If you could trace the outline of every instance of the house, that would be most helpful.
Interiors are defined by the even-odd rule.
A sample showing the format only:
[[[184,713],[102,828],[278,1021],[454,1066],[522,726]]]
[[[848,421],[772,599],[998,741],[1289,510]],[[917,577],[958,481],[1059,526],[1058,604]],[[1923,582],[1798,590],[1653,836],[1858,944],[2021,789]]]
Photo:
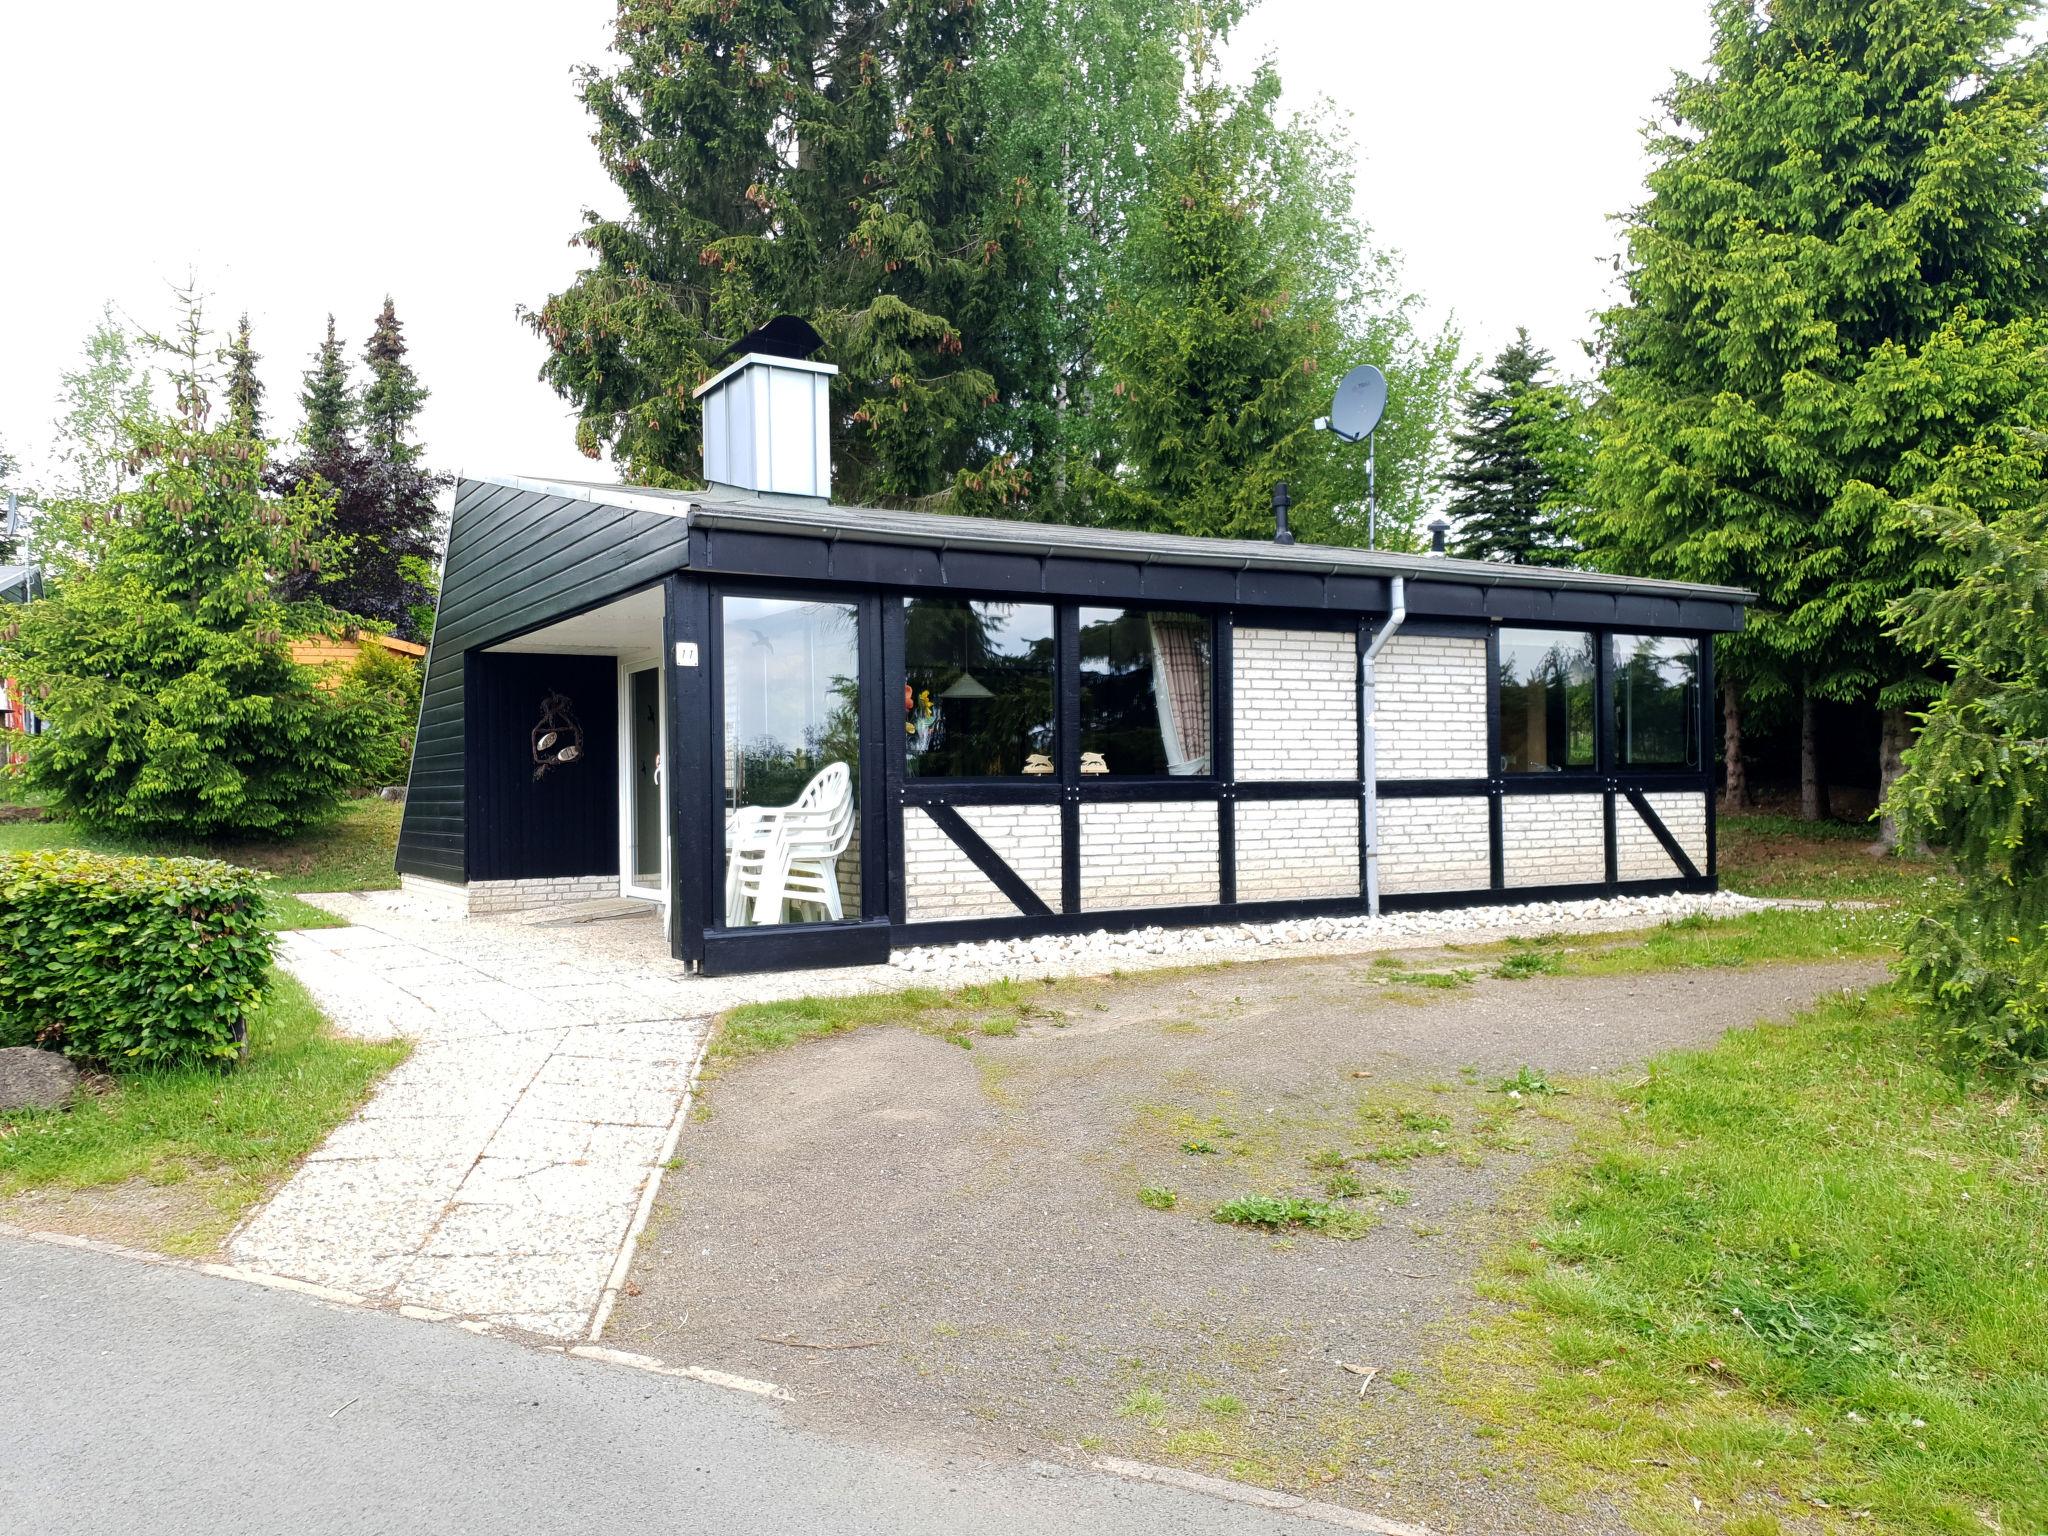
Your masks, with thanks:
[[[1265,920],[1510,900],[1715,889],[1715,833],[1709,739],[1713,635],[1739,629],[1750,594],[1732,589],[1294,543],[1178,537],[858,507],[831,501],[827,365],[762,338],[698,391],[705,417],[705,492],[517,479],[463,479],[457,490],[398,858],[405,883],[487,912],[624,895],[662,905],[672,953],[710,973],[875,962],[900,946],[1105,928]]]
[[[316,668],[338,667],[344,668],[353,663],[364,650],[373,647],[393,655],[416,661],[425,656],[427,648],[417,643],[387,635],[351,630],[339,636],[315,636],[292,641],[288,647],[290,659],[299,664]],[[333,686],[332,680],[325,680],[323,685]]]
[[[42,721],[28,706],[18,682],[13,678],[0,676],[0,733],[17,732],[36,735],[42,730]],[[44,588],[41,570],[32,564],[0,564],[0,605],[26,603],[42,596]],[[0,744],[0,767],[22,761],[22,753],[8,752]],[[8,534],[16,531],[13,517],[15,510],[10,496]]]

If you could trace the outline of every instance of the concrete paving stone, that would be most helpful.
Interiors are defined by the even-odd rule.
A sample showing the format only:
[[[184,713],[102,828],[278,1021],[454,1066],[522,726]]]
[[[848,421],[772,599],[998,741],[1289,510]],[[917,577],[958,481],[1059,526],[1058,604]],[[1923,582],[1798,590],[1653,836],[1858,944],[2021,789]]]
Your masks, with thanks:
[[[529,1162],[571,1162],[586,1159],[589,1155],[593,1133],[600,1128],[583,1122],[549,1119],[525,1113],[516,1105],[490,1136],[483,1150],[483,1156]],[[652,1128],[632,1127],[637,1132]]]
[[[466,986],[474,980],[474,971],[457,959],[438,959],[424,963],[389,966],[375,964],[373,955],[372,969],[387,983],[416,996],[421,996],[420,988],[444,988],[450,986]]]
[[[411,1303],[469,1315],[517,1313],[578,1314],[587,1320],[600,1298],[614,1258],[608,1251],[560,1255],[468,1256],[416,1254],[408,1263],[391,1294]]]
[[[656,1021],[674,1016],[673,1003],[661,1000],[616,981],[606,980],[587,984],[551,985],[534,988],[534,996],[552,1002],[559,1001],[598,1025]]]
[[[507,1257],[579,1254],[615,1254],[633,1206],[590,1206],[568,1211],[537,1211],[526,1207],[486,1203],[469,1203],[450,1206],[419,1252],[430,1257]]]
[[[386,1158],[435,1163],[473,1160],[503,1122],[504,1113],[494,1108],[487,1113],[473,1114],[402,1116],[394,1115],[355,1119],[336,1129],[309,1157],[308,1162]]]
[[[544,1162],[490,1157],[480,1159],[468,1172],[454,1196],[452,1204],[485,1204],[551,1215],[571,1214],[589,1209],[632,1204],[637,1199],[648,1172],[646,1165],[621,1162]]]
[[[535,1114],[550,1119],[665,1127],[673,1120],[680,1095],[623,1085],[598,1086],[537,1083],[524,1094],[521,1107],[530,1106]]]
[[[383,1254],[370,1252],[353,1241],[301,1240],[275,1247],[238,1242],[232,1256],[234,1264],[247,1269],[347,1291],[369,1299],[381,1299],[390,1295],[413,1258],[413,1251]]]
[[[577,1056],[563,1051],[552,1055],[535,1076],[535,1086],[560,1086],[610,1091],[624,1085],[638,1091],[658,1091],[670,1096],[679,1096],[687,1084],[691,1068],[681,1061],[631,1060]]]
[[[662,1158],[668,1133],[668,1127],[607,1124],[591,1126],[589,1141],[583,1153],[583,1160],[591,1163],[618,1162],[651,1166]]]
[[[702,1019],[681,1019],[632,1024],[599,1024],[576,1027],[565,1033],[558,1054],[562,1056],[603,1059],[618,1062],[657,1064],[680,1063],[694,1065],[710,1021]]]
[[[585,1309],[553,1313],[516,1312],[483,1314],[478,1320],[497,1327],[537,1334],[547,1337],[580,1340],[584,1338],[590,1323],[590,1311]]]

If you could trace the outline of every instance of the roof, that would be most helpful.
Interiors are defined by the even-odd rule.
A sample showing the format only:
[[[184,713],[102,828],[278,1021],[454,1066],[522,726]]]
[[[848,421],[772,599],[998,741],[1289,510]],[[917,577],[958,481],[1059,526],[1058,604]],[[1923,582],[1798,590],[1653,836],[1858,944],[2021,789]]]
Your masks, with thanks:
[[[1213,538],[846,505],[805,498],[776,498],[718,485],[703,491],[680,491],[594,482],[470,476],[529,491],[686,517],[692,526],[948,549],[1051,553],[1114,558],[1142,563],[1390,577],[1489,586],[1701,599],[1748,605],[1756,595],[1742,588],[1631,577],[1607,573],[1301,543],[1283,545],[1267,540]]]

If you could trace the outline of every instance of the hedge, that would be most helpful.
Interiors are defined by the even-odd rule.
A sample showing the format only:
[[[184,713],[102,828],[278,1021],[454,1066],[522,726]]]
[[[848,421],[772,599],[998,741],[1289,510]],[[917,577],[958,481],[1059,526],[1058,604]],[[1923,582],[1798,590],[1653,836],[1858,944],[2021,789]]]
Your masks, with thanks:
[[[230,1061],[239,1056],[249,1015],[264,994],[272,953],[272,936],[262,928],[262,874],[216,861],[184,858],[110,857],[71,848],[0,855],[0,1044],[39,1043],[117,1071],[204,1060]]]

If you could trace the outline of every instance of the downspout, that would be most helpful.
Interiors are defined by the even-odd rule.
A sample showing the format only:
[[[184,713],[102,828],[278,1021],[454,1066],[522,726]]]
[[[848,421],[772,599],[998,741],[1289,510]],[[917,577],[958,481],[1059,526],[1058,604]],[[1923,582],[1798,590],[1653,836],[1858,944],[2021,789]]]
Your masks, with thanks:
[[[1390,612],[1361,656],[1360,705],[1362,760],[1362,811],[1365,854],[1365,885],[1369,916],[1380,916],[1379,870],[1379,841],[1377,821],[1376,658],[1388,639],[1399,630],[1406,617],[1404,577],[1392,577]]]

